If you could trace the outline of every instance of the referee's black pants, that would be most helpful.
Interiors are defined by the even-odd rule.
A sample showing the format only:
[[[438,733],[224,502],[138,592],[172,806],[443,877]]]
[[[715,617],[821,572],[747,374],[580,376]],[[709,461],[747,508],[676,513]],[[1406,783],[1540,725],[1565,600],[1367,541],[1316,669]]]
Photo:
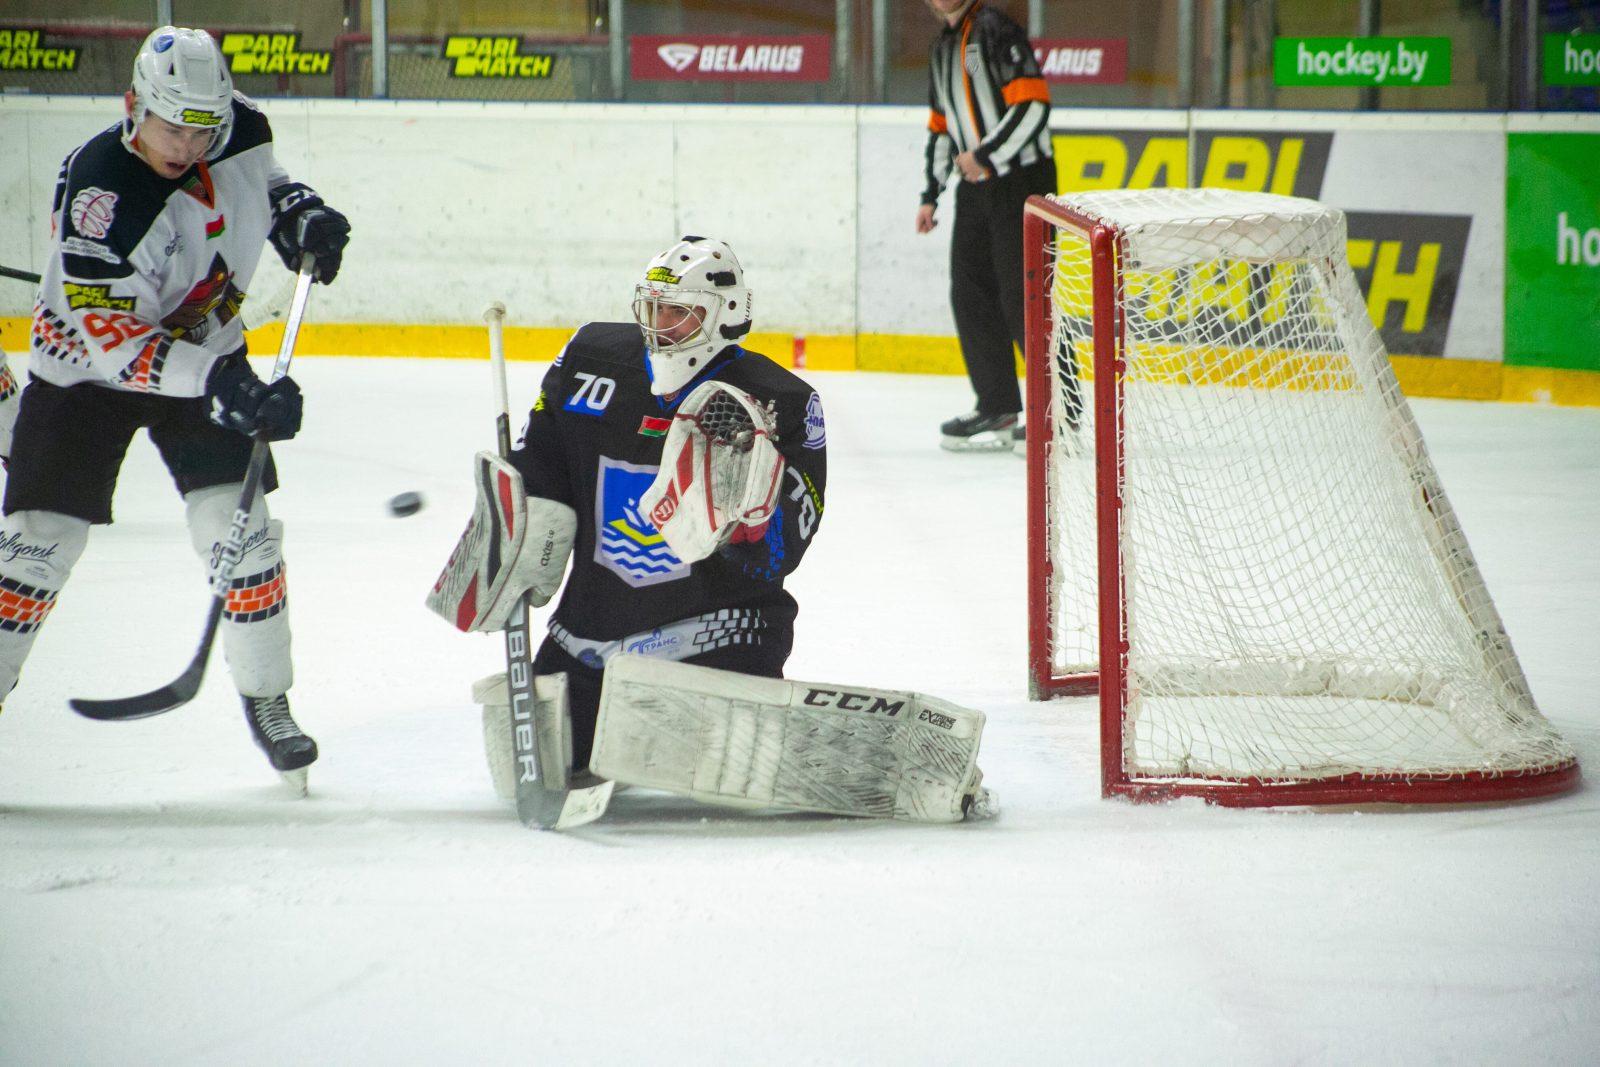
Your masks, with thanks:
[[[1023,279],[1023,206],[1028,196],[1056,192],[1055,161],[1045,159],[980,183],[961,181],[957,188],[950,263],[951,301],[963,358],[976,398],[976,409],[984,415],[1019,412],[1022,408],[1013,349],[1024,350]]]

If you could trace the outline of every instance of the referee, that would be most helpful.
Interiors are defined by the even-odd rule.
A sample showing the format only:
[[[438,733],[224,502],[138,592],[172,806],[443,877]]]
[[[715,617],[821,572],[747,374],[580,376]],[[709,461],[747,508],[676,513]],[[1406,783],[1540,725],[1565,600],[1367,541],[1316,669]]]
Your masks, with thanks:
[[[1022,433],[1017,417],[1022,407],[1012,346],[1024,347],[1022,271],[1022,210],[1028,195],[1055,192],[1056,180],[1048,123],[1050,98],[1024,30],[1004,13],[980,0],[925,0],[945,25],[931,47],[928,136],[925,158],[925,183],[915,225],[919,235],[934,229],[937,198],[955,169],[960,172],[950,257],[951,301],[964,362],[976,397],[976,410],[941,424],[942,446],[955,451],[1010,449]]]

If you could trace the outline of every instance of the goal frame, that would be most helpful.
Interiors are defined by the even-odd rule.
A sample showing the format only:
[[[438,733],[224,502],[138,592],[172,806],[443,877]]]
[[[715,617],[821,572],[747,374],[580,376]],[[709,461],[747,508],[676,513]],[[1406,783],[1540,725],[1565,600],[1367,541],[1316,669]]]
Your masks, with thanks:
[[[1124,710],[1128,696],[1128,636],[1124,578],[1118,537],[1123,513],[1125,466],[1122,439],[1125,326],[1122,310],[1122,239],[1117,228],[1069,206],[1038,195],[1029,198],[1024,209],[1025,366],[1028,561],[1027,570],[1029,696],[1036,700],[1098,693],[1101,794],[1151,802],[1193,796],[1223,806],[1338,805],[1382,803],[1429,804],[1506,801],[1553,795],[1573,789],[1582,778],[1577,760],[1540,772],[1467,772],[1346,775],[1332,778],[1281,781],[1250,777],[1168,779],[1135,777],[1124,766]],[[1085,401],[1094,410],[1094,472],[1099,634],[1098,671],[1057,676],[1053,670],[1051,527],[1049,523],[1050,448],[1055,431],[1051,410],[1058,387],[1049,310],[1054,263],[1044,252],[1052,229],[1075,230],[1088,246],[1091,266],[1093,389]]]

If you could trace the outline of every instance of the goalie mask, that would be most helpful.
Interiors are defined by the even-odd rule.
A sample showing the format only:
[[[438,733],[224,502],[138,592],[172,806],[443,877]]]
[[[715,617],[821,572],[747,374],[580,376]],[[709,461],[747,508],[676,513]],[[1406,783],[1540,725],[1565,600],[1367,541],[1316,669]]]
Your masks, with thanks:
[[[732,250],[725,243],[703,237],[685,236],[680,242],[650,260],[644,279],[636,288],[632,314],[644,333],[653,394],[666,396],[677,392],[697,376],[719,352],[739,341],[751,328],[750,295],[744,284],[742,270]]]
[[[141,46],[133,67],[131,114],[123,121],[122,142],[132,150],[135,137],[147,116],[153,114],[174,125],[212,130],[212,139],[203,157],[208,161],[217,158],[227,146],[233,123],[233,87],[227,63],[213,39],[203,30],[164,26],[151,33]]]

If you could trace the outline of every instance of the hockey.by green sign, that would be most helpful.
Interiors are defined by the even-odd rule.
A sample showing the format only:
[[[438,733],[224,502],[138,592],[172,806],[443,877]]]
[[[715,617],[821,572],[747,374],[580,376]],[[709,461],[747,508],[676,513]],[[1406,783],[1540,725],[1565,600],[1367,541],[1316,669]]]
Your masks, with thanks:
[[[1306,38],[1277,38],[1274,43],[1274,82],[1280,86],[1447,86],[1451,79],[1451,40],[1444,37],[1310,37]]]
[[[1600,371],[1600,197],[1596,196],[1595,175],[1600,172],[1600,133],[1511,133],[1508,138],[1506,166],[1506,229],[1505,358],[1506,364]]]
[[[1543,80],[1546,85],[1600,85],[1600,34],[1548,34],[1543,36]]]

